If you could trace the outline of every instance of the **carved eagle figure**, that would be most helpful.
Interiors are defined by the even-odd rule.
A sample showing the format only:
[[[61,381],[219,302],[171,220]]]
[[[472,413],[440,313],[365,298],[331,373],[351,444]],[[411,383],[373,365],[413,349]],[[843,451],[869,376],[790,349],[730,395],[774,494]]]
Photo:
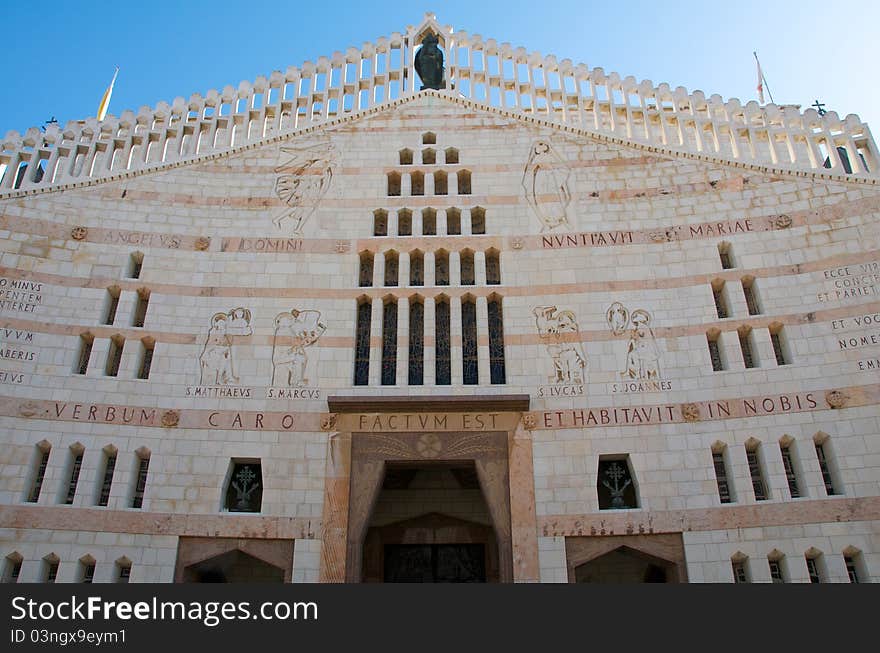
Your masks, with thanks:
[[[327,192],[333,177],[335,165],[333,146],[329,142],[307,148],[295,148],[281,147],[280,152],[290,158],[274,169],[278,176],[275,183],[275,193],[287,207],[272,221],[281,230],[283,222],[288,219],[294,219],[292,234],[301,235],[305,224],[318,207],[319,202]]]

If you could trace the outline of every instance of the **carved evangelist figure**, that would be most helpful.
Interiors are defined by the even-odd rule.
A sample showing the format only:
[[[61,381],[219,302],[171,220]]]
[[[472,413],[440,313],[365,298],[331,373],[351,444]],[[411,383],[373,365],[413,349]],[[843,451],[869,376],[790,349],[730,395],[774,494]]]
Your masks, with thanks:
[[[650,313],[643,309],[636,309],[631,312],[619,302],[615,302],[609,308],[606,314],[606,319],[613,334],[620,335],[629,327],[630,335],[627,345],[625,361],[625,369],[619,374],[623,377],[642,380],[658,380],[660,376],[660,367],[659,362],[661,354],[659,347],[650,324],[652,319]]]
[[[569,181],[571,174],[568,164],[563,160],[549,142],[541,140],[533,144],[524,171],[522,182],[526,200],[542,224],[542,232],[552,230],[559,226],[570,227],[568,216],[568,208],[572,198]]]
[[[326,326],[320,322],[321,313],[316,310],[293,310],[279,314],[275,319],[275,329],[272,360],[273,364],[272,385],[277,386],[299,387],[308,385],[309,381],[305,376],[308,359],[306,353],[306,348],[314,344],[326,330]]]
[[[239,381],[233,370],[232,345],[233,344],[230,326],[233,310],[228,313],[217,313],[211,318],[211,322],[204,347],[199,359],[200,365],[200,385],[225,385]]]
[[[320,201],[328,191],[335,170],[335,150],[328,140],[309,147],[303,148],[281,147],[280,152],[288,158],[274,170],[278,175],[275,185],[275,192],[286,207],[273,221],[276,227],[283,230],[283,223],[287,220],[293,220],[292,234],[300,236],[307,221],[316,210]]]
[[[584,384],[584,376],[583,371],[586,365],[586,358],[579,337],[579,327],[574,313],[569,310],[558,311],[557,306],[538,306],[533,311],[539,336],[545,344],[553,362],[554,373],[550,378],[551,383],[574,384]]]

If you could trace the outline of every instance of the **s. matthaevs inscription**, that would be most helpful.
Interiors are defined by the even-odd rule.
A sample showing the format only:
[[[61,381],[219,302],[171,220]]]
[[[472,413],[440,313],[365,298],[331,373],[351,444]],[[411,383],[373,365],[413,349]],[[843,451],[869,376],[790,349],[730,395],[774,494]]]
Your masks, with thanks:
[[[652,317],[648,311],[642,308],[631,311],[620,302],[614,302],[606,312],[606,320],[613,335],[620,336],[629,331],[629,338],[625,349],[624,368],[620,373],[621,381],[610,384],[610,392],[615,393],[632,393],[666,391],[672,389],[671,381],[662,379],[660,364],[661,353],[651,325]]]

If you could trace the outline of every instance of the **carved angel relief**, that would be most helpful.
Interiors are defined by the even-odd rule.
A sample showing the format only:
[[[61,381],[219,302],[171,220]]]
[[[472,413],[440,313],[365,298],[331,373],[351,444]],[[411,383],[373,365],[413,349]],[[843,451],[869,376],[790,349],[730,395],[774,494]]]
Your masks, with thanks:
[[[274,225],[283,231],[285,221],[293,220],[292,235],[301,236],[303,228],[328,190],[333,177],[335,166],[335,150],[329,140],[320,142],[309,147],[280,147],[280,155],[287,158],[275,170],[278,175],[275,184],[275,193],[287,207],[272,221]]]
[[[548,141],[538,140],[532,146],[521,182],[527,201],[542,224],[542,232],[552,230],[560,226],[570,228],[568,212],[572,197],[570,186],[570,168]]]

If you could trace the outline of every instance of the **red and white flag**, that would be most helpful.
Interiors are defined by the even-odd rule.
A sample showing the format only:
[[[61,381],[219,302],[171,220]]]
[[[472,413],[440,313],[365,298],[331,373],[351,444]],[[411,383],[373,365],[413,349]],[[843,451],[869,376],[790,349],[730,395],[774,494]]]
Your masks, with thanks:
[[[757,87],[758,99],[760,104],[764,104],[763,81],[763,75],[760,63],[755,52],[754,52],[757,66]]]

